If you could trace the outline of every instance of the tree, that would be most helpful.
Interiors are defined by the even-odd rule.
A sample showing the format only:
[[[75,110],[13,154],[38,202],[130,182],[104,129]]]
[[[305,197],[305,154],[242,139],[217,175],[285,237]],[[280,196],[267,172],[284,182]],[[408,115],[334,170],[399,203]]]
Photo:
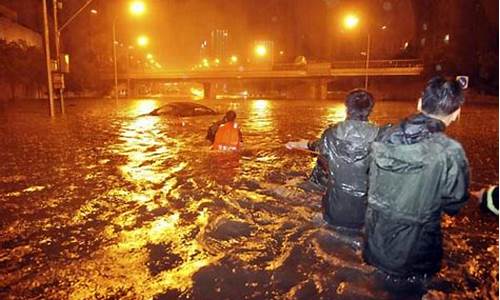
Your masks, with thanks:
[[[10,85],[12,99],[16,99],[16,93],[17,87],[21,86],[25,88],[34,88],[38,89],[43,82],[44,77],[43,72],[44,71],[42,55],[41,51],[37,47],[28,46],[24,41],[20,40],[16,42],[10,42],[0,39],[0,81]]]

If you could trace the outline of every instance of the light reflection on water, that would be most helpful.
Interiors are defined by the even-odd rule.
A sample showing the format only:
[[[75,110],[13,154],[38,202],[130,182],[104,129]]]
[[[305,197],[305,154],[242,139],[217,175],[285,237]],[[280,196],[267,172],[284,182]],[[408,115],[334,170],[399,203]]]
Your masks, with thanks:
[[[272,117],[273,110],[274,108],[270,100],[266,100],[261,99],[259,100],[253,100],[250,105],[251,109],[250,113],[248,117],[249,119],[247,123],[247,130],[251,132],[265,132],[270,131],[274,129]]]
[[[74,126],[76,134],[70,137],[36,127],[27,134],[7,138],[11,143],[0,153],[6,162],[19,154],[15,147],[28,148],[27,154],[16,161],[17,167],[3,172],[0,183],[13,182],[6,193],[0,194],[0,203],[5,211],[0,236],[0,299],[31,299],[41,296],[54,299],[300,299],[391,299],[385,290],[373,283],[370,267],[363,263],[359,253],[342,241],[334,230],[319,226],[317,220],[320,209],[320,196],[307,194],[287,184],[308,173],[315,157],[283,149],[282,143],[292,139],[318,137],[326,126],[345,118],[344,103],[327,101],[279,101],[259,100],[202,102],[223,112],[229,109],[236,110],[244,131],[245,151],[236,155],[222,155],[209,151],[204,136],[206,127],[221,116],[212,116],[179,120],[166,117],[136,117],[161,105],[166,101],[144,99],[123,104],[123,117],[109,116],[109,109],[102,109],[102,119],[86,116],[81,123],[77,118],[64,126],[65,130]],[[494,290],[498,260],[498,236],[494,229],[497,220],[487,221],[470,207],[464,216],[444,219],[446,257],[435,286],[439,289],[452,289],[451,296],[480,295],[484,286]],[[482,167],[485,158],[497,163],[498,144],[484,142],[496,137],[497,114],[493,109],[464,111],[462,122],[449,131],[464,142],[470,158],[477,176],[488,182],[499,176]],[[393,120],[412,111],[414,104],[398,103],[379,103],[375,106],[374,121]],[[57,165],[56,177],[48,171],[38,178],[32,169],[50,170],[44,161]],[[468,127],[480,115],[488,115],[492,121],[476,128]],[[61,141],[60,149],[51,145],[40,148],[40,139],[54,143]],[[77,149],[62,160],[53,162],[75,144]],[[27,123],[21,114],[19,120],[9,123],[22,127]],[[68,109],[68,115],[86,105],[77,102],[78,106]],[[49,153],[45,161],[31,154]],[[464,274],[473,282],[478,285],[464,283]],[[495,153],[495,157],[488,158],[488,153]],[[59,180],[64,182],[55,190]],[[6,132],[19,132],[10,128]]]
[[[345,120],[347,114],[346,113],[346,109],[344,104],[342,103],[335,103],[335,104],[328,107],[326,109],[324,118],[325,118],[332,124],[334,124],[342,121]]]

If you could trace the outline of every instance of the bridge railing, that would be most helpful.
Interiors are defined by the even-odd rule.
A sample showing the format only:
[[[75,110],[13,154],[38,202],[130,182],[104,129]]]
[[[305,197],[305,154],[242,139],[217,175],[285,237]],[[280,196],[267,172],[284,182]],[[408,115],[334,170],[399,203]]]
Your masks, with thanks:
[[[388,68],[395,67],[393,68],[412,67],[417,67],[423,65],[423,61],[419,59],[408,59],[404,60],[369,60],[369,68]],[[366,68],[366,61],[335,61],[331,63],[332,69],[341,68]]]
[[[265,66],[239,66],[222,67],[193,70],[178,69],[160,70],[130,70],[130,72],[120,72],[119,76],[124,76],[142,74],[168,74],[182,77],[183,75],[194,74],[210,76],[215,74],[220,77],[225,74],[232,75],[236,73],[264,73],[276,71],[281,73],[294,72],[302,73],[312,75],[321,75],[330,73],[332,71],[343,71],[352,72],[366,67],[366,61],[335,61],[333,62],[311,62],[307,64],[284,63]],[[411,60],[373,60],[369,62],[369,69],[385,69],[398,68],[401,70],[415,68],[422,68],[423,64],[422,60],[413,59]],[[111,74],[111,70],[101,70],[102,73]]]

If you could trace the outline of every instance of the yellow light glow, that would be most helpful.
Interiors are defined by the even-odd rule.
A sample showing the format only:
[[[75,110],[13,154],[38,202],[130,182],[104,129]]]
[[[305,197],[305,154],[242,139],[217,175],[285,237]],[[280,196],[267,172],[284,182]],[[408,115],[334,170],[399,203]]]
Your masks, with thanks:
[[[153,55],[149,53],[146,55],[147,59],[153,59]]]
[[[204,90],[200,88],[192,87],[191,86],[190,90],[192,97],[193,95],[194,100],[199,100],[203,99],[204,95]]]
[[[146,7],[143,1],[134,1],[130,3],[129,9],[131,14],[136,15],[141,15],[145,13]]]
[[[214,61],[215,64],[219,64],[220,62],[219,58],[216,58]]]
[[[202,60],[203,66],[208,67],[209,65],[208,58],[207,60],[206,58]]]
[[[238,57],[236,55],[232,55],[230,59],[231,63],[237,63],[238,61]]]
[[[271,115],[272,108],[272,104],[270,101],[263,99],[259,99],[254,101],[251,105],[251,120],[248,124],[251,130],[257,132],[263,132],[270,131],[274,128],[273,121]]]
[[[261,56],[265,56],[267,53],[267,49],[264,45],[260,44],[255,47],[255,51],[256,55]]]
[[[137,44],[142,47],[146,47],[149,43],[149,38],[147,36],[143,35],[142,35],[137,38]]]
[[[359,18],[356,15],[350,14],[344,18],[344,26],[349,29],[351,29],[357,26],[359,22]]]

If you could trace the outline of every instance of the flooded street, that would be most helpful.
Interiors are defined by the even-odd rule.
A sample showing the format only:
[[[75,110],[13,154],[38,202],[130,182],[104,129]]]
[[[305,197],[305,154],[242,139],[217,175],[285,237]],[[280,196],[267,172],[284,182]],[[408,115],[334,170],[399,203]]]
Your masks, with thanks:
[[[230,109],[236,110],[243,134],[244,146],[242,153],[228,155],[211,152],[205,137],[207,127],[223,115],[179,118],[163,116],[140,116],[169,101],[160,99],[120,100],[93,100],[67,100],[66,116],[49,120],[45,102],[21,102],[0,106],[0,292],[0,299],[397,299],[375,281],[374,269],[362,261],[357,237],[350,239],[321,223],[321,196],[291,188],[285,194],[283,185],[301,181],[310,171],[316,159],[311,154],[284,149],[283,144],[291,140],[318,137],[327,125],[345,119],[344,103],[336,101],[234,100],[203,101],[199,102],[222,113]],[[430,288],[450,295],[456,299],[484,299],[498,295],[498,223],[496,218],[479,212],[474,198],[456,218],[445,217],[443,223],[445,255],[441,272],[431,282]],[[471,165],[471,190],[498,182],[498,106],[494,104],[465,104],[460,120],[447,129],[448,134],[463,144]],[[416,100],[396,102],[378,102],[371,121],[381,124],[394,122],[414,111]]]

